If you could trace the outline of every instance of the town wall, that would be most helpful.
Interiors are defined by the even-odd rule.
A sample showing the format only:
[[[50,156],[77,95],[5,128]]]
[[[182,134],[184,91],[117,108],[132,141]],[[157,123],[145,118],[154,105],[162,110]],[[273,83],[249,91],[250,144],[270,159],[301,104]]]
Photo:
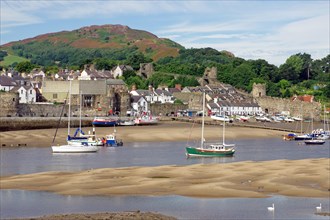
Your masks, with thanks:
[[[265,96],[266,97],[261,97],[255,98],[255,99],[261,108],[267,113],[271,115],[285,111],[289,112],[291,116],[298,116],[302,115],[305,118],[312,118],[312,117],[317,120],[321,119],[320,118],[321,108],[321,104],[317,102],[304,102],[299,100],[291,101],[290,99],[286,99],[273,97],[269,97]]]
[[[151,111],[153,115],[160,115],[165,116],[171,114],[171,112],[177,113],[176,112],[179,110],[186,110],[188,107],[188,105],[184,104],[168,104],[152,103],[154,104],[150,104],[150,111]]]
[[[18,93],[6,92],[1,92],[0,95],[0,101],[1,105],[0,106],[1,108],[0,113],[0,117],[5,117],[10,115],[11,116],[16,114],[17,112],[17,108],[19,104],[19,97]]]

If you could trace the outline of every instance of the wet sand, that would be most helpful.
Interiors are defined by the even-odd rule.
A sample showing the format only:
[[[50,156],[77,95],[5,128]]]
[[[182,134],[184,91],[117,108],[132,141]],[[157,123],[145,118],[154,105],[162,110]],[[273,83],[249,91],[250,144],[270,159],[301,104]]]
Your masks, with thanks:
[[[95,132],[97,137],[101,138],[116,131],[117,138],[124,142],[142,142],[155,141],[159,142],[170,141],[176,141],[199,140],[201,135],[201,124],[173,121],[161,121],[159,125],[137,126],[103,127],[96,127]],[[68,133],[68,128],[60,128],[57,132],[54,144],[52,144],[56,129],[39,129],[35,130],[13,131],[0,132],[0,146],[13,147],[22,146],[45,147],[49,147],[53,145],[64,144]],[[226,134],[226,139],[231,140],[254,138],[280,138],[287,132],[279,131],[244,127],[228,126],[225,128]],[[222,136],[222,127],[218,125],[207,125],[204,132],[206,140],[221,140]],[[86,127],[82,130],[86,133],[93,133],[92,127]],[[70,133],[72,136],[77,128],[72,128]]]
[[[242,162],[222,164],[200,164],[185,166],[176,166],[140,167],[106,168],[87,170],[79,172],[48,172],[2,177],[0,181],[1,189],[19,189],[28,190],[47,191],[65,195],[105,196],[122,195],[156,195],[160,196],[169,195],[178,195],[192,197],[207,197],[224,198],[229,197],[233,198],[237,197],[246,198],[262,198],[274,195],[305,197],[330,197],[330,191],[329,185],[330,177],[330,158],[324,158],[322,159],[284,160],[279,160],[260,162]]]

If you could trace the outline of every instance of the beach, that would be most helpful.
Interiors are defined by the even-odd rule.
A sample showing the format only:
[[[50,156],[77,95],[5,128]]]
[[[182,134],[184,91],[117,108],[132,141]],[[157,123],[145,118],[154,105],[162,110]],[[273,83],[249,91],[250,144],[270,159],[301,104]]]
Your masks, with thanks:
[[[129,195],[144,196],[153,195],[157,196],[176,195],[191,197],[214,198],[263,198],[277,195],[299,197],[328,198],[330,194],[330,162],[329,155],[324,155],[324,158],[293,160],[249,161],[221,164],[197,164],[185,166],[169,165],[150,167],[127,167],[94,169],[75,172],[47,172],[9,176],[2,176],[0,182],[1,189],[16,189],[42,191],[47,191],[64,195],[103,196],[121,196]],[[189,139],[200,140],[201,128],[200,124],[171,121],[166,121],[158,125],[146,126],[104,127],[95,129],[97,137],[102,137],[115,131],[118,138],[123,140],[125,148],[125,142],[138,142],[185,141]],[[17,147],[19,143],[21,147],[51,147],[55,129],[42,129],[40,130],[12,131],[0,133],[1,145],[5,144],[8,147]],[[230,126],[226,126],[226,139],[232,142],[238,139],[261,138],[281,138],[286,132],[275,130]],[[222,127],[208,124],[205,128],[205,140],[220,140],[222,133]],[[54,144],[64,144],[67,133],[67,128],[60,128],[57,133]],[[89,129],[92,133],[92,128],[82,128],[86,133]]]
[[[201,125],[197,123],[191,123],[176,121],[162,121],[157,125],[135,126],[102,127],[96,127],[95,130],[96,136],[100,138],[104,137],[108,134],[115,132],[118,139],[122,139],[123,142],[153,142],[175,141],[200,140],[201,136]],[[56,129],[46,129],[7,131],[0,133],[1,146],[11,147],[15,147],[19,146],[24,147],[49,147],[53,145],[60,145],[65,144],[68,133],[68,128],[59,128],[54,142],[52,144]],[[281,138],[286,132],[275,130],[264,129],[233,126],[226,126],[226,139],[230,140],[256,138]],[[204,139],[208,140],[220,140],[222,137],[222,126],[216,125],[205,125]],[[83,127],[83,132],[93,134],[93,127]],[[70,134],[73,135],[76,129],[77,128],[71,128]]]

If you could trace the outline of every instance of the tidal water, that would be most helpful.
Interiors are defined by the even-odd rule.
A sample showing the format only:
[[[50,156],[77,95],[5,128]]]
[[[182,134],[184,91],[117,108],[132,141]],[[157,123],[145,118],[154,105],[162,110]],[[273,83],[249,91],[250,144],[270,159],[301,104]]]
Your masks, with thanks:
[[[322,203],[322,211],[329,212],[329,198],[299,198],[279,196],[272,196],[268,198],[258,199],[234,198],[216,199],[194,198],[178,196],[118,196],[110,197],[90,196],[86,197],[80,196],[63,196],[45,192],[36,192],[20,190],[0,190],[0,219],[8,218],[29,217],[60,213],[104,212],[115,211],[132,211],[136,210],[157,212],[183,219],[329,219],[329,217],[315,215],[315,207]],[[112,148],[101,148],[99,152],[87,154],[52,154],[50,148],[32,148],[34,147],[12,149],[6,148],[1,148],[1,176],[51,171],[76,171],[89,169],[113,167],[146,166],[203,164],[210,163],[228,163],[242,161],[264,161],[282,159],[293,160],[311,158],[330,158],[329,141],[325,145],[315,146],[309,146],[299,142],[284,141],[279,138],[272,139],[244,140],[235,141],[236,147],[235,157],[213,158],[186,158],[185,153],[186,142],[162,142],[124,143],[124,147]],[[266,209],[273,203],[275,204],[275,212],[270,212]]]

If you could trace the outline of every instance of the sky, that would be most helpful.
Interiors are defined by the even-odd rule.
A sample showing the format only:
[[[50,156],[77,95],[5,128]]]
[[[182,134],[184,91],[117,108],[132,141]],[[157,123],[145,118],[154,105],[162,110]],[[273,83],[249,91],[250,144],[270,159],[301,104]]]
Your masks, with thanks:
[[[116,24],[125,25],[133,29],[144,30],[152,33],[162,38],[168,38],[180,44],[186,48],[203,48],[210,47],[220,51],[225,50],[232,52],[235,56],[251,60],[263,59],[270,63],[278,66],[284,63],[292,55],[299,53],[309,53],[313,59],[320,59],[330,54],[330,0],[301,0],[297,1],[291,0],[276,1],[264,0],[257,0],[253,1],[247,0],[236,1],[230,0],[192,0],[188,1],[178,0],[157,1],[129,0],[124,1],[106,0],[0,0],[1,36],[0,45],[13,41],[21,40],[43,34],[62,31],[69,31],[92,25]]]

